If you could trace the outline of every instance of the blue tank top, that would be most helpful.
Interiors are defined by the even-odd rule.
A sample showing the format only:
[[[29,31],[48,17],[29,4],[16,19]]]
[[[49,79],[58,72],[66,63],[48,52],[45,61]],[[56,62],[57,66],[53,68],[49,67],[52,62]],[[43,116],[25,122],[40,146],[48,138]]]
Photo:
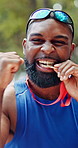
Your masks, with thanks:
[[[17,122],[15,134],[12,140],[7,144],[6,144],[4,148],[78,148],[78,110],[77,112],[74,110],[78,109],[78,103],[72,98],[71,104],[69,106],[65,107],[61,107],[60,105],[60,101],[57,103],[51,106],[44,106],[39,104],[33,99],[31,94],[25,82],[25,80],[23,81],[24,80],[16,82],[15,85],[16,97],[17,113]],[[43,99],[36,96],[39,101],[41,101],[44,103],[50,103],[53,101]]]

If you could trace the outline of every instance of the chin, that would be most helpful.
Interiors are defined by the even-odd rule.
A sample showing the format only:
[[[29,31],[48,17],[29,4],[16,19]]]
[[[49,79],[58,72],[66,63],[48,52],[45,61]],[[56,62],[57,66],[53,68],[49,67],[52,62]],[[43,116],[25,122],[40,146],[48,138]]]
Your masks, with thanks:
[[[60,83],[60,79],[57,77],[57,73],[55,72],[54,71],[49,73],[40,71],[36,69],[35,61],[33,64],[29,64],[27,60],[25,60],[26,72],[27,73],[30,80],[39,87],[43,88],[47,88],[59,85]]]

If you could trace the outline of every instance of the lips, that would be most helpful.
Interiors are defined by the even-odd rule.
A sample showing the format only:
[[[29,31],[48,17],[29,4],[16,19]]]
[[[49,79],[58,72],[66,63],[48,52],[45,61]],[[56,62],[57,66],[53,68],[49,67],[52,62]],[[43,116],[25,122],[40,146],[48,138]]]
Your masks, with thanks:
[[[56,61],[51,59],[37,59],[36,63],[37,69],[45,72],[52,72],[53,71],[53,67]]]

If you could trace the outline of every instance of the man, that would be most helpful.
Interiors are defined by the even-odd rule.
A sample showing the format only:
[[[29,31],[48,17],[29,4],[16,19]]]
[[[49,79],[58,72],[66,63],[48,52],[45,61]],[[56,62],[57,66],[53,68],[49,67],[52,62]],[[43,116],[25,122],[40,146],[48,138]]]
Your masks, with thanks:
[[[61,147],[67,148],[71,147],[72,148],[78,148],[78,113],[77,109],[78,103],[77,104],[78,98],[78,65],[70,60],[71,55],[76,45],[73,43],[74,29],[73,21],[68,14],[62,11],[56,11],[49,9],[39,9],[33,13],[30,17],[28,22],[26,31],[27,35],[27,39],[23,39],[23,50],[25,57],[25,63],[26,67],[27,77],[13,84],[8,85],[5,91],[3,96],[2,111],[1,123],[0,148],[31,148],[29,147],[36,148],[63,148]],[[4,79],[7,80],[7,85],[11,81],[11,77],[7,79],[7,75],[10,75],[10,77],[17,71],[19,67],[23,62],[23,60],[15,54],[13,59],[9,60],[10,56],[8,57],[9,63],[6,64],[9,65],[8,70],[6,65]],[[5,87],[5,82],[2,87],[2,95]],[[15,58],[20,62],[15,62],[15,66],[13,62]]]

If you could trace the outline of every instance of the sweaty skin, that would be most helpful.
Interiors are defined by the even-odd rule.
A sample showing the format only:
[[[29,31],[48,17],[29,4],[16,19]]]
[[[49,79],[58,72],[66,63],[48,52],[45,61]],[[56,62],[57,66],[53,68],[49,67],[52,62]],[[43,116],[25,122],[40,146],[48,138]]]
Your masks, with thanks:
[[[29,63],[30,64],[32,64],[34,60],[37,61],[36,65],[36,69],[40,71],[43,71],[47,73],[51,72],[56,71],[60,80],[64,82],[66,88],[69,94],[77,100],[78,100],[78,73],[78,65],[73,62],[69,59],[73,50],[74,50],[75,44],[70,42],[72,39],[70,30],[69,29],[66,25],[56,21],[52,19],[47,19],[49,20],[43,20],[38,22],[34,22],[31,27],[30,26],[27,37],[28,38],[23,40],[23,51],[25,56]],[[10,56],[7,58],[7,62],[3,61],[4,64],[1,66],[5,68],[5,70],[0,70],[0,82],[1,86],[0,90],[2,93],[0,100],[1,100],[0,104],[0,108],[1,108],[2,96],[3,94],[2,114],[1,121],[0,148],[4,148],[5,143],[9,142],[13,137],[15,132],[17,119],[16,103],[15,96],[15,92],[13,84],[11,85],[8,85],[9,84],[13,78],[14,73],[18,72],[19,67],[23,62],[18,55],[14,54],[13,55],[15,56]],[[41,88],[35,84],[29,79],[29,81],[33,89],[33,92],[39,96],[45,99],[47,99],[47,95],[50,100],[55,99],[59,96],[59,94],[60,84],[56,86],[47,88]],[[50,68],[48,68],[48,63],[46,67],[42,66],[47,62],[49,63],[53,63],[54,69]],[[59,60],[61,60],[60,64],[54,64]],[[41,58],[43,60],[41,65],[40,62]],[[69,79],[68,77],[69,75],[73,76]],[[5,91],[4,96],[3,93],[4,89]],[[15,58],[11,59],[9,59],[13,57]],[[3,78],[3,82],[1,81]],[[9,86],[6,88],[7,85]],[[7,55],[8,57],[8,52]],[[1,74],[2,71],[2,76]]]

